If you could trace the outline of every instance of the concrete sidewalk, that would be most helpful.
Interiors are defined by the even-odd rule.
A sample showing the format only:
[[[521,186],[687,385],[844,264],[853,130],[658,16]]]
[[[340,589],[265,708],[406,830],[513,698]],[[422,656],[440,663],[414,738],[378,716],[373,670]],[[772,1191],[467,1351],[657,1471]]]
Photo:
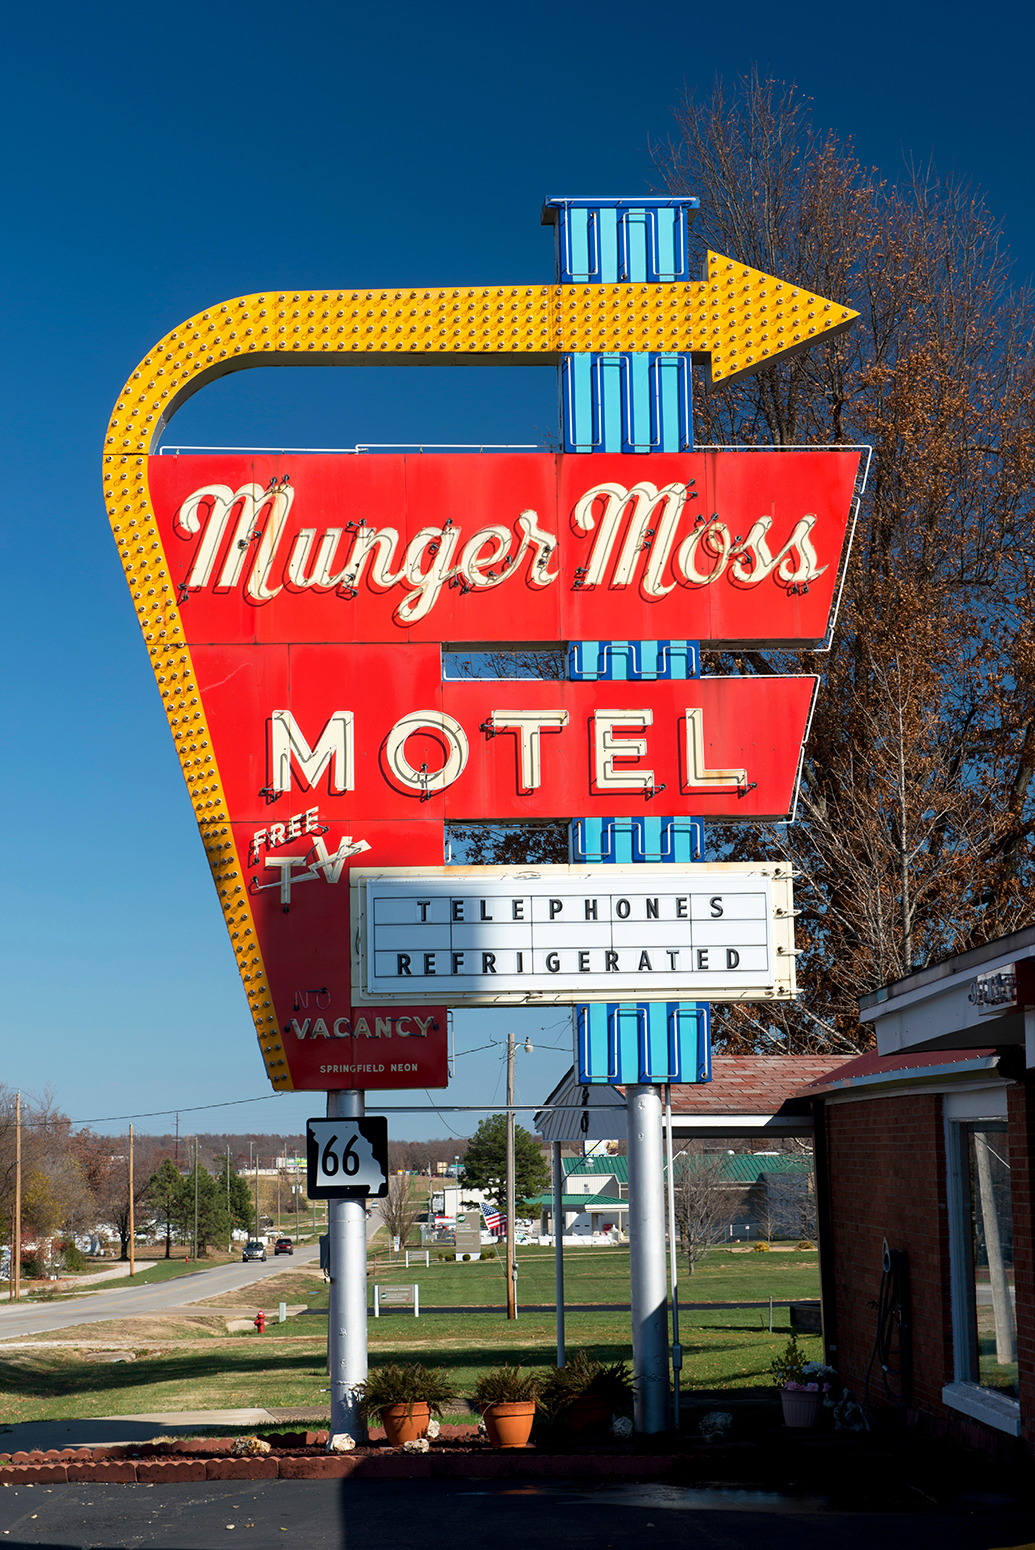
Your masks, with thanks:
[[[102,1417],[84,1420],[64,1419],[21,1423],[11,1426],[0,1426],[0,1452],[42,1450],[149,1442],[159,1436],[210,1435],[231,1430],[250,1431],[258,1427],[291,1426],[302,1413],[296,1410],[288,1412],[290,1419],[260,1407],[236,1409],[186,1411]],[[319,1410],[319,1416],[326,1418],[327,1410]],[[298,1420],[299,1425],[313,1424]]]

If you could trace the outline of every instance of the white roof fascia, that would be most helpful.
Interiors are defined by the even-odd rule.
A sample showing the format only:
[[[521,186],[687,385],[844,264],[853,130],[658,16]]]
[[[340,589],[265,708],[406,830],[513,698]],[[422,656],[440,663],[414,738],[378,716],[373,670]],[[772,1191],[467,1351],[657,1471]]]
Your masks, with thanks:
[[[999,955],[978,966],[932,981],[924,985],[879,1002],[860,1011],[860,1020],[865,1023],[874,1022],[890,1013],[930,1000],[952,994],[961,989],[968,989],[978,976],[993,973],[1003,967],[1035,956],[1035,948],[1028,947],[1013,952]]]

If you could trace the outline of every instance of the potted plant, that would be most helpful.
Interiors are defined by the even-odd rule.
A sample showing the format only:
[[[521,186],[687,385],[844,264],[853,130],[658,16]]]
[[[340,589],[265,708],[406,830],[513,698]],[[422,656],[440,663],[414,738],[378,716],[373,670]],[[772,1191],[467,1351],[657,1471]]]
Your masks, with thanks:
[[[543,1382],[535,1373],[522,1371],[519,1364],[502,1366],[482,1375],[476,1384],[472,1402],[481,1411],[490,1443],[497,1448],[515,1448],[527,1445],[535,1416],[536,1404]]]
[[[376,1416],[384,1427],[389,1446],[396,1447],[419,1438],[427,1431],[432,1415],[441,1416],[442,1407],[456,1398],[455,1388],[442,1369],[430,1369],[420,1364],[401,1365],[390,1363],[373,1370],[357,1391],[363,1416],[367,1421]]]
[[[621,1361],[605,1364],[588,1352],[576,1349],[569,1354],[564,1367],[554,1366],[543,1389],[540,1402],[547,1415],[554,1420],[561,1420],[576,1434],[601,1435],[610,1426],[614,1411],[630,1407],[633,1396],[633,1379],[627,1363]]]
[[[771,1366],[774,1382],[781,1388],[781,1401],[785,1426],[797,1429],[809,1429],[816,1424],[825,1396],[829,1393],[836,1378],[836,1371],[822,1363],[807,1361],[798,1344],[797,1334],[792,1334],[783,1353],[774,1359]]]

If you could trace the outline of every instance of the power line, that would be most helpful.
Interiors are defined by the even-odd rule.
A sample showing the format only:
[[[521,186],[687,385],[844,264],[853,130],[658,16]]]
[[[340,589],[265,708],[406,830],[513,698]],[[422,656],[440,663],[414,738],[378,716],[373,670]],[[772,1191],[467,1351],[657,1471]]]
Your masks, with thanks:
[[[144,1113],[97,1117],[89,1119],[75,1119],[68,1122],[73,1125],[87,1125],[150,1117],[159,1117],[181,1113],[196,1112],[271,1100],[281,1097],[281,1093],[270,1093],[243,1100],[229,1100],[223,1103],[191,1106],[180,1106],[161,1111],[149,1111]]]

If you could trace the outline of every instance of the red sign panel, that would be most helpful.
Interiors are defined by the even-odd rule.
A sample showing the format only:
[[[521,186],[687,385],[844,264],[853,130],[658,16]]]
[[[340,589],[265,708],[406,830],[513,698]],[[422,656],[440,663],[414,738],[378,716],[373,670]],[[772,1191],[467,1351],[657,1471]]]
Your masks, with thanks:
[[[444,1006],[352,1008],[349,954],[349,865],[372,855],[392,857],[396,865],[442,864],[441,823],[370,823],[346,827],[335,816],[327,799],[314,794],[305,804],[280,802],[265,810],[259,838],[255,820],[233,823],[233,838],[275,1011],[280,1039],[292,1086],[300,1090],[438,1088],[447,1086],[447,1012]]]
[[[189,639],[216,642],[542,642],[588,639],[693,639],[705,643],[817,645],[827,634],[858,468],[858,449],[725,450],[653,455],[319,455],[151,457],[148,483]]]
[[[859,454],[837,451],[618,456],[324,456],[151,458],[148,481],[201,708],[185,686],[183,648],[170,639],[160,679],[178,745],[194,795],[271,1078],[302,1089],[434,1087],[447,1084],[445,1008],[352,1008],[350,979],[349,868],[442,865],[445,822],[562,820],[655,813],[750,821],[784,818],[793,807],[799,761],[816,682],[812,677],[748,677],[658,681],[442,680],[440,643],[506,644],[608,639],[816,643],[829,628]]]
[[[744,821],[786,818],[793,805],[799,756],[816,683],[813,677],[740,677],[629,683],[532,680],[440,680],[438,648],[330,645],[234,646],[195,646],[192,657],[230,812],[264,830],[286,810],[320,805],[320,814],[363,834],[362,825],[370,820],[409,823],[567,819],[573,815],[623,816],[653,811]],[[391,864],[385,856],[368,856],[363,865]]]

